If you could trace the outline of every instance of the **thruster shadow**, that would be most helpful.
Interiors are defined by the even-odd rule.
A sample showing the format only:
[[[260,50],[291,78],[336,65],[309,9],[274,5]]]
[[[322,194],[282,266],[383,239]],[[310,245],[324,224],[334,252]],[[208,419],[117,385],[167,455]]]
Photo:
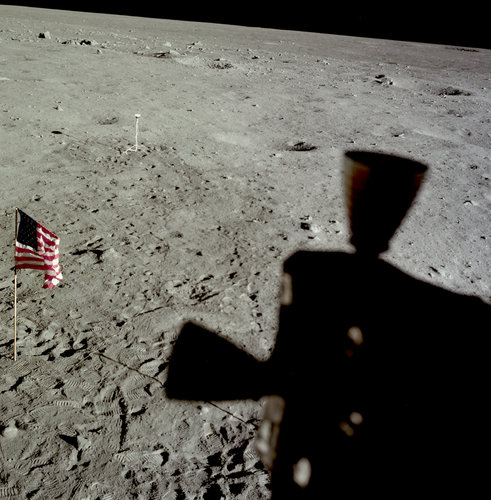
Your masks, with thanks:
[[[274,499],[352,498],[373,493],[379,498],[397,498],[464,493],[468,496],[485,484],[486,471],[483,459],[489,444],[486,417],[489,371],[488,353],[491,307],[478,298],[452,292],[414,278],[379,257],[410,205],[417,189],[404,177],[402,185],[411,184],[412,193],[403,201],[404,207],[391,213],[387,227],[367,230],[371,218],[383,209],[377,207],[380,179],[366,181],[382,163],[383,171],[375,174],[386,178],[389,164],[421,174],[420,165],[384,155],[355,153],[347,155],[351,163],[349,193],[354,253],[298,251],[284,262],[279,327],[273,354],[263,363],[228,341],[196,324],[186,324],[176,342],[165,387],[169,398],[189,400],[226,400],[271,398],[270,408],[266,405],[263,430],[258,432],[259,446],[272,472],[272,495]],[[391,178],[390,188],[397,191],[397,180]],[[399,193],[392,200],[395,205],[403,198]]]

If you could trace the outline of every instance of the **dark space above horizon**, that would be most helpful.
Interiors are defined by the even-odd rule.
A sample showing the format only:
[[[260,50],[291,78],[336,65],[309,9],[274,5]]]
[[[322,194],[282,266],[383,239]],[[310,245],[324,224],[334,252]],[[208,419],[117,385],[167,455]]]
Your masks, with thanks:
[[[250,2],[242,4],[221,4],[211,3],[189,4],[169,4],[165,2],[148,2],[128,3],[87,0],[82,2],[13,0],[1,3],[21,6],[156,18],[302,31],[398,40],[466,46],[480,48],[491,48],[491,41],[486,21],[487,17],[483,7],[475,7],[470,3],[456,8],[438,3],[438,7],[418,2],[409,3],[404,6],[385,4],[370,5],[342,4],[327,5],[322,10],[313,2],[304,2],[300,5],[289,6],[285,4]]]

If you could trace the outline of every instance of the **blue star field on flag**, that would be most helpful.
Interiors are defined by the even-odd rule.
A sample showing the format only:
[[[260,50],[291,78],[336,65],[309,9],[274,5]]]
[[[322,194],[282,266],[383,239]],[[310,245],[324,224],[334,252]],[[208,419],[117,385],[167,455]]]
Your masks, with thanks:
[[[20,220],[18,232],[17,237],[17,241],[22,244],[30,247],[34,250],[37,250],[37,222],[26,214],[20,210],[18,211],[20,215]]]

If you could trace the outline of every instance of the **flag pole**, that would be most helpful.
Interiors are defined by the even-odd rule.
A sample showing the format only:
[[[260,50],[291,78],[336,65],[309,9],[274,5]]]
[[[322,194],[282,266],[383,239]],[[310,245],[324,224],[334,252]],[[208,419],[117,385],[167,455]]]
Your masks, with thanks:
[[[18,211],[16,207],[15,216],[15,231],[14,254],[14,361],[18,360],[17,359],[17,345],[16,347],[17,339],[17,269],[15,261],[15,246],[17,242],[17,223]]]

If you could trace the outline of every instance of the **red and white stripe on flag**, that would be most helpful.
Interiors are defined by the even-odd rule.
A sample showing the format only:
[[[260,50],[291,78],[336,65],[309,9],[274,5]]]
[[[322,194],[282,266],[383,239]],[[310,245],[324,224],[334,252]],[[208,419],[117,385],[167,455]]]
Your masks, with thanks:
[[[53,289],[63,278],[59,264],[59,238],[40,223],[36,222],[36,233],[37,249],[33,245],[23,244],[16,240],[15,249],[15,264],[17,269],[33,269],[45,271],[45,280],[43,288]]]

